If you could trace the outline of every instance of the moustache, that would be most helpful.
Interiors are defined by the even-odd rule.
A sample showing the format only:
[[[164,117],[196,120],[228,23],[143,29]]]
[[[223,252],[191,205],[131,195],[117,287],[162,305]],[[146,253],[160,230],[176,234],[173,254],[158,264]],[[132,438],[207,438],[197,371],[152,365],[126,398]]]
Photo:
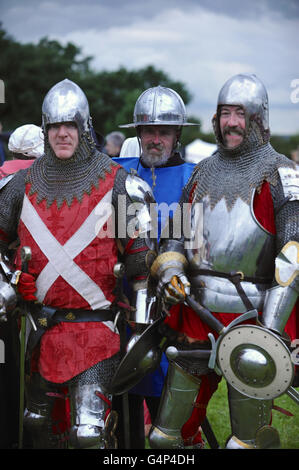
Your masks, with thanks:
[[[161,150],[159,151],[163,150],[163,146],[160,144],[148,144],[147,149],[150,150],[152,149]]]
[[[236,126],[236,127],[225,126],[223,130],[223,135],[230,134],[228,133],[233,132],[239,135],[244,137],[245,133],[245,130],[241,128]]]

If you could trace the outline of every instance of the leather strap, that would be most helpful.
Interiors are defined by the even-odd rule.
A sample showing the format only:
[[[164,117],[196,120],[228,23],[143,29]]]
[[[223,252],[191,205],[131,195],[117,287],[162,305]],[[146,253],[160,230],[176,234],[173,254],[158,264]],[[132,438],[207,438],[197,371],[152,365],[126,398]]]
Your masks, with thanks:
[[[225,278],[230,280],[233,276],[237,275],[240,277],[240,281],[250,282],[256,284],[269,284],[273,281],[270,278],[256,277],[245,276],[242,272],[235,272],[235,271],[228,273],[218,271],[214,271],[206,269],[194,269],[193,267],[191,271],[190,269],[190,275],[198,275],[198,274],[211,276]]]
[[[239,295],[247,310],[253,310],[254,308],[251,302],[247,296],[241,284],[242,281],[249,282],[256,284],[270,284],[272,281],[272,279],[263,278],[259,277],[252,277],[246,276],[241,272],[235,272],[235,271],[228,273],[221,272],[204,269],[193,269],[190,272],[191,275],[205,275],[217,277],[225,278],[232,282],[236,288]]]

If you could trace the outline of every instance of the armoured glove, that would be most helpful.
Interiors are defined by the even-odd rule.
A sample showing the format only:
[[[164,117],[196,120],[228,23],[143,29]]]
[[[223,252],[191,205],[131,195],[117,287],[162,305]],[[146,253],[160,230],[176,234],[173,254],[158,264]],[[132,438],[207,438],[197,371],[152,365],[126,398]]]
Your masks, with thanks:
[[[299,243],[295,241],[289,241],[282,249],[275,260],[275,279],[278,284],[267,291],[264,304],[264,308],[261,320],[262,324],[267,328],[274,331],[282,336],[286,324],[293,309],[297,301],[299,292],[299,266],[298,262],[299,252]]]
[[[22,272],[19,279],[17,286],[17,288],[19,293],[25,301],[35,301],[37,300],[34,294],[36,291],[36,276],[32,273],[26,273]]]
[[[185,296],[190,294],[190,284],[186,276],[183,272],[178,273],[172,269],[168,269],[164,274],[158,284],[157,289],[157,293],[164,298],[165,302],[172,304],[176,304],[185,300]]]
[[[151,274],[158,279],[157,294],[164,298],[165,302],[172,304],[176,304],[184,301],[186,295],[190,295],[190,284],[185,274],[184,269],[187,263],[187,261],[184,256],[176,252],[167,252],[160,255],[154,262],[151,269]]]

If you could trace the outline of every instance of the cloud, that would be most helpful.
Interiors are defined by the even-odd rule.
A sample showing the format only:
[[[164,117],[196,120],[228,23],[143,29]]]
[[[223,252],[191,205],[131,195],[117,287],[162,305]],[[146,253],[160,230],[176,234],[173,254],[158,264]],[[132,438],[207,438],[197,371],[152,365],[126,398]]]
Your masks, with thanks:
[[[151,0],[147,2],[141,2],[137,0],[100,0],[73,0],[69,2],[62,0],[29,0],[25,2],[18,0],[0,0],[1,19],[10,30],[15,32],[16,36],[22,38],[23,42],[36,40],[46,34],[60,34],[74,30],[93,28],[103,30],[112,26],[129,25],[139,19],[146,18],[151,21],[158,13],[169,12],[173,9],[181,9],[192,14],[193,10],[199,7],[209,12],[238,19],[242,21],[247,19],[256,20],[263,16],[286,18],[299,18],[299,2],[295,0],[252,0],[245,5],[238,0],[189,0],[184,0],[183,5],[181,0]]]
[[[42,1],[30,0],[21,4],[15,0],[11,0],[10,7],[4,8],[3,26],[10,25],[8,29],[21,42],[37,41],[45,35],[64,44],[72,42],[81,48],[83,56],[94,56],[93,67],[98,70],[114,70],[122,66],[128,69],[137,69],[151,64],[167,73],[172,79],[183,81],[194,98],[188,108],[189,113],[202,118],[205,132],[211,129],[210,121],[215,109],[219,89],[230,76],[244,72],[256,73],[266,85],[269,95],[272,132],[281,134],[299,132],[299,104],[292,103],[290,99],[292,79],[299,78],[298,59],[299,4],[295,1],[277,0],[251,1],[245,5],[235,0],[225,1],[187,0],[182,4],[181,0],[153,0],[149,2],[96,0],[64,2],[63,10],[60,1]],[[24,24],[24,14],[26,18],[26,28]]]
[[[113,70],[122,65],[130,69],[140,68],[152,63],[173,77],[186,83],[193,96],[193,101],[189,107],[189,111],[203,119],[205,131],[211,129],[210,120],[215,108],[218,91],[226,80],[232,75],[245,72],[256,73],[264,82],[269,91],[270,102],[276,107],[289,105],[289,110],[293,117],[297,116],[298,111],[290,101],[290,82],[296,75],[297,45],[296,40],[298,24],[297,20],[267,17],[243,20],[212,12],[200,7],[194,7],[191,11],[174,8],[168,11],[163,11],[151,18],[139,18],[129,24],[107,27],[105,31],[94,29],[72,31],[57,38],[62,42],[73,42],[81,45],[83,54],[94,56],[93,67],[97,69]],[[283,129],[281,121],[273,120],[274,131],[284,133],[290,129],[294,133],[298,127],[290,120],[285,121]]]

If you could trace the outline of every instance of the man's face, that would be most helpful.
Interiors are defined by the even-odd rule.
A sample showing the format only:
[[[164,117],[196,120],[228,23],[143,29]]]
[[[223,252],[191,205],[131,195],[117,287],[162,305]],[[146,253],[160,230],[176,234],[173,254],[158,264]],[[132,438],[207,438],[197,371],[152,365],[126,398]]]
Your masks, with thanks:
[[[106,147],[106,152],[110,157],[114,157],[118,156],[120,152],[120,148],[114,144],[111,140],[107,140],[105,147]]]
[[[246,126],[246,122],[244,109],[240,106],[226,105],[222,105],[220,111],[220,129],[222,137],[224,144],[227,148],[231,149],[235,148],[241,144],[244,138]]]
[[[167,162],[167,161],[171,155],[178,138],[178,132],[177,128],[173,126],[163,125],[158,125],[154,126],[148,125],[150,126],[142,126],[140,133],[142,152],[142,158],[145,163],[150,166],[159,166]]]
[[[48,139],[51,146],[57,158],[64,160],[71,158],[78,146],[79,140],[79,136],[77,127],[74,122],[64,122],[62,123],[51,124],[48,129]]]

